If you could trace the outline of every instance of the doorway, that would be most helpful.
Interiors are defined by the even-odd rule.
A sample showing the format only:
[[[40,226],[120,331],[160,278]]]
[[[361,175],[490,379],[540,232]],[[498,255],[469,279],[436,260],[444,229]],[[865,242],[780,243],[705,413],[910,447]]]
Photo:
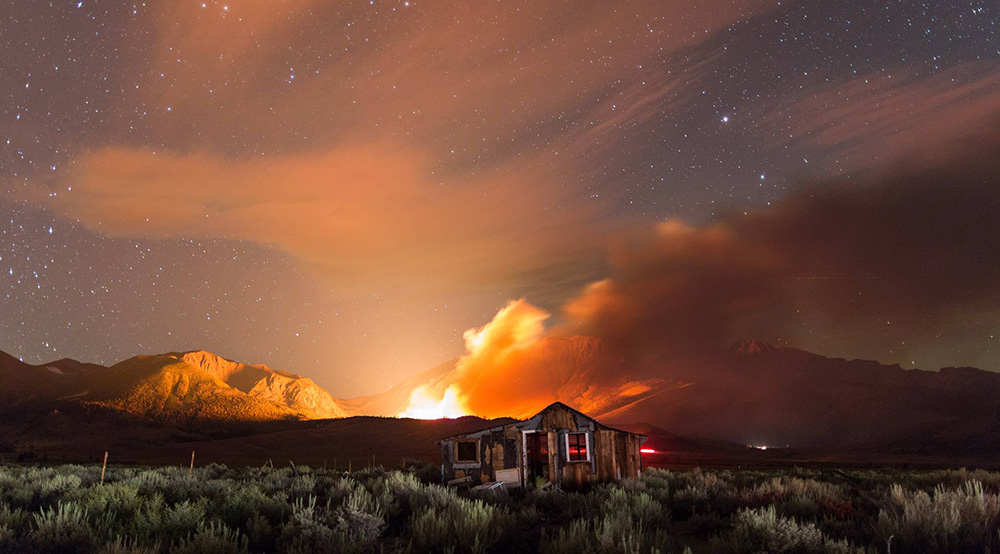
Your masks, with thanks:
[[[548,444],[548,433],[544,432],[535,432],[525,434],[527,463],[526,482],[526,486],[532,486],[538,477],[551,481]]]

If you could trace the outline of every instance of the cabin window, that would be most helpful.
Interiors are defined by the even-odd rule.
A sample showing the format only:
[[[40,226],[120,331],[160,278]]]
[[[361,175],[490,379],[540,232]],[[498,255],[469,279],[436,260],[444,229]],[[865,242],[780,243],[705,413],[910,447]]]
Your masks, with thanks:
[[[478,441],[462,441],[456,443],[456,463],[474,463],[479,461],[479,455]]]
[[[587,433],[569,433],[567,436],[567,449],[569,461],[585,461],[589,460]]]

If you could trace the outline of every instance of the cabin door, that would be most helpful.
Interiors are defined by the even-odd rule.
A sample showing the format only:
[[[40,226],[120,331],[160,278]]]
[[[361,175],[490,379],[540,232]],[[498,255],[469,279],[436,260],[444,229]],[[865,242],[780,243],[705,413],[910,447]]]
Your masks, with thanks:
[[[637,477],[631,473],[631,469],[629,466],[629,460],[628,437],[623,433],[615,433],[615,458],[616,478],[621,479],[627,477]]]
[[[546,480],[551,480],[549,464],[548,437],[548,433],[544,432],[534,432],[525,434],[527,463],[525,484],[529,486],[533,485],[537,477],[541,477]]]

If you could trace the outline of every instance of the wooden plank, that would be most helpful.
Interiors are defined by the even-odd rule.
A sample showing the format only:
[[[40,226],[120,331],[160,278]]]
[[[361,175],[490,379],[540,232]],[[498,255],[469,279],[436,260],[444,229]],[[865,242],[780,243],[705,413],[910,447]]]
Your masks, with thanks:
[[[615,457],[614,438],[614,431],[603,430],[598,432],[601,438],[599,444],[599,451],[598,453],[600,462],[599,475],[600,480],[611,481],[616,479],[617,473],[617,465]]]
[[[558,446],[557,433],[553,432],[547,433],[548,445],[549,471],[550,480],[554,483],[558,484],[560,482],[561,474],[558,462]]]
[[[519,441],[515,439],[508,438],[504,438],[503,443],[503,451],[504,467],[506,468],[519,467],[519,451],[518,447]]]
[[[556,406],[542,414],[541,429],[548,431],[560,429],[568,429],[572,431],[577,431],[578,427],[573,413],[570,411],[560,406]]]
[[[590,483],[593,479],[590,464],[586,463],[575,462],[566,464],[562,470],[562,486],[569,488],[580,488],[585,484]]]
[[[492,454],[491,455],[492,465],[494,472],[505,469],[507,467],[505,463],[505,450],[503,441],[495,443],[492,447]]]

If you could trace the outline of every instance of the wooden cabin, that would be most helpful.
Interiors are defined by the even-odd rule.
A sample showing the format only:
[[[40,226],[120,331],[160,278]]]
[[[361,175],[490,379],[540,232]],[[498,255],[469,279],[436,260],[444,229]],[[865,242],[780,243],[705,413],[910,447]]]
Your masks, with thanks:
[[[560,402],[555,402],[528,419],[444,439],[437,442],[441,447],[443,481],[450,484],[467,483],[473,485],[500,483],[510,487],[523,487],[546,481],[565,488],[579,487],[590,483],[620,480],[638,476],[642,469],[640,447],[646,440],[645,436],[612,428]]]

